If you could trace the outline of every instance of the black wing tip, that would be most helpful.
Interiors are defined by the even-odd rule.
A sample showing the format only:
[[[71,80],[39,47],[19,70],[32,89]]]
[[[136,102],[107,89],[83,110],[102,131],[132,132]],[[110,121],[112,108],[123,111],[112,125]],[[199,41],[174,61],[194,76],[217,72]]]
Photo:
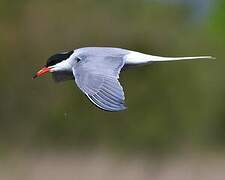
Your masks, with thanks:
[[[121,104],[118,108],[107,108],[94,103],[95,106],[100,109],[107,112],[119,112],[123,111],[127,109],[127,106],[123,105],[125,104]]]
[[[103,103],[97,99],[93,96],[91,96],[87,94],[86,94],[90,101],[98,108],[105,111],[110,112],[119,112],[124,110],[127,109],[127,108],[124,103],[124,100],[123,103],[122,101],[120,105],[112,107],[113,106],[108,106]]]
[[[123,105],[122,107],[121,107],[117,109],[109,109],[101,107],[97,105],[95,105],[97,108],[102,110],[106,112],[118,112],[125,111],[127,108],[128,107]]]
[[[126,110],[128,108],[124,105],[123,105],[118,109],[111,110],[107,110],[105,111],[112,112],[120,112]]]

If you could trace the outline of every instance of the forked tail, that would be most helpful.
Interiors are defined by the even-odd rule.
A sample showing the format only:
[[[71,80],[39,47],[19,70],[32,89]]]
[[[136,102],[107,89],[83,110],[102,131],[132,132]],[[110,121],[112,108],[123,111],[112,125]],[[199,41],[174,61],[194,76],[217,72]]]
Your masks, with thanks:
[[[183,60],[188,60],[205,59],[215,59],[215,57],[209,56],[203,56],[185,57],[164,57],[149,55],[137,52],[131,51],[130,53],[125,56],[125,64],[129,65],[133,65],[144,64],[154,62],[174,61]]]

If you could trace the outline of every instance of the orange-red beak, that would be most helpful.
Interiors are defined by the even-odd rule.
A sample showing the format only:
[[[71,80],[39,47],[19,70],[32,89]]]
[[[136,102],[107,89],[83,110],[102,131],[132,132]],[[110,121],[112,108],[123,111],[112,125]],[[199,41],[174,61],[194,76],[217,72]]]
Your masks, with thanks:
[[[34,79],[47,73],[50,72],[50,68],[46,67],[44,67],[36,73],[33,77],[33,79]]]

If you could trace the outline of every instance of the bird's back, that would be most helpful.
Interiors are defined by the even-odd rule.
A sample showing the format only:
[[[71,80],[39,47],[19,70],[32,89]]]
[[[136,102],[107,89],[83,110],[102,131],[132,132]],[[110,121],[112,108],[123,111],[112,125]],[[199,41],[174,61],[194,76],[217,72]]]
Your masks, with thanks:
[[[94,56],[109,57],[109,56],[114,57],[122,57],[128,54],[129,52],[129,50],[124,49],[120,48],[106,47],[86,47],[82,48],[76,49],[76,51],[82,54],[84,54],[88,56]]]

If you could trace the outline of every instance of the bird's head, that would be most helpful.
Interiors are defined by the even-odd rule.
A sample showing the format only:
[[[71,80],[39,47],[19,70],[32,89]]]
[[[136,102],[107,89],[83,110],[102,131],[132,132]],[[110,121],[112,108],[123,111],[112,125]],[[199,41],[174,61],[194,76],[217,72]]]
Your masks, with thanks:
[[[33,79],[43,75],[49,72],[64,71],[68,69],[69,67],[70,69],[69,64],[66,60],[70,58],[69,57],[74,53],[74,51],[71,51],[67,52],[59,53],[52,55],[52,56],[48,58],[46,65],[42,66],[44,67],[38,71],[33,77]]]

